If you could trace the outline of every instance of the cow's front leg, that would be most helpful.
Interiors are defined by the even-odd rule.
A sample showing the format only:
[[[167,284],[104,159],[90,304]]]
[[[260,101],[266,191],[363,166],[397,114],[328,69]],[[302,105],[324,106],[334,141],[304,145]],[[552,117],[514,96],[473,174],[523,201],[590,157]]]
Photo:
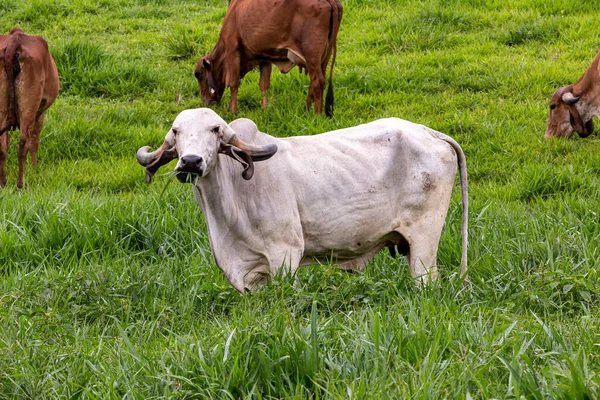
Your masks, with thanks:
[[[266,109],[268,100],[267,92],[268,92],[270,85],[270,80],[272,69],[272,65],[270,62],[260,63],[260,80],[259,84],[262,96],[262,108],[263,112]]]
[[[241,80],[240,71],[240,57],[239,53],[235,52],[225,58],[230,61],[227,66],[226,85],[230,87],[230,99],[229,112],[233,113],[237,113],[237,101],[238,89],[240,85]]]
[[[238,112],[237,111],[237,97],[238,89],[239,85],[234,85],[230,86],[230,91],[231,95],[229,108],[229,112],[234,113]]]
[[[253,291],[262,286],[268,283],[269,278],[270,274],[269,268],[265,265],[261,265],[255,267],[245,275],[243,279],[244,283],[244,289],[249,291]]]

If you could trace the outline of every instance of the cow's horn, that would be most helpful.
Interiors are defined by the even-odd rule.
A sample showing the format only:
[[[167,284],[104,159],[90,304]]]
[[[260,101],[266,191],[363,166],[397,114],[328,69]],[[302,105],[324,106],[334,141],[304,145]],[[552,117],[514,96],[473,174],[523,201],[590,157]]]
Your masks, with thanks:
[[[146,166],[152,162],[160,153],[163,150],[162,147],[152,152],[148,151],[152,148],[149,146],[142,146],[136,153],[136,158],[139,164],[145,167]]]
[[[240,139],[234,133],[228,143],[236,147],[250,155],[254,161],[258,161],[265,160],[269,158],[274,155],[277,151],[277,145],[273,144],[269,144],[261,146],[252,145],[244,142]]]
[[[565,92],[562,96],[562,101],[568,105],[571,105],[577,103],[580,99],[580,97],[575,97],[572,92]]]

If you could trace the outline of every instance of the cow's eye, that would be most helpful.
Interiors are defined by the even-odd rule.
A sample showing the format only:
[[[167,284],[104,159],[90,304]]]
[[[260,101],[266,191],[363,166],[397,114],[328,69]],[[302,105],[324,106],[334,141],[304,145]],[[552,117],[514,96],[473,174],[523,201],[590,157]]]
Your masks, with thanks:
[[[214,127],[210,130],[214,133],[217,134],[220,132],[220,126],[218,125]]]
[[[553,110],[556,108],[556,105],[550,105],[550,109]]]
[[[178,129],[174,128],[172,128],[172,131],[174,135],[178,135],[179,131]]]

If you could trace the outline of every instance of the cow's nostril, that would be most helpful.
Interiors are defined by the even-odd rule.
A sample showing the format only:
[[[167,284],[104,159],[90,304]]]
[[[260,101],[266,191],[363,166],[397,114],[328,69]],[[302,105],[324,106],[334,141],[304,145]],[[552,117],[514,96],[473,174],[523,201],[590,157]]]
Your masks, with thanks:
[[[191,172],[197,172],[201,169],[201,165],[203,160],[203,158],[198,156],[192,155],[188,155],[181,158],[181,169],[182,171]]]

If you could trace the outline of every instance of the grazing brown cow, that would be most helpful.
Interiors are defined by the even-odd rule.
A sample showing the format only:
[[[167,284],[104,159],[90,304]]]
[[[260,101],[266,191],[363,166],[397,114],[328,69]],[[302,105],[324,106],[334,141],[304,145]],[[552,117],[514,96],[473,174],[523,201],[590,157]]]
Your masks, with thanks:
[[[6,185],[6,161],[9,144],[9,135],[4,132],[20,129],[20,137],[18,153],[18,170],[17,187],[22,188],[24,179],[24,172],[27,153],[31,152],[31,162],[33,166],[37,166],[37,153],[40,133],[43,124],[45,111],[54,101],[59,91],[59,80],[56,65],[48,50],[47,42],[42,37],[26,35],[20,27],[11,30],[10,35],[0,35],[0,185]]]
[[[580,137],[586,137],[590,135],[594,132],[594,127],[593,116],[600,117],[600,52],[599,52],[581,78],[573,85],[566,86],[559,89],[554,93],[550,101],[550,108],[545,136],[546,140],[553,137],[562,138],[568,138],[576,131]]]
[[[198,81],[202,101],[205,105],[219,102],[226,87],[230,88],[231,95],[229,112],[237,112],[237,94],[241,79],[250,71],[259,65],[260,71],[260,89],[263,95],[262,108],[266,107],[272,64],[276,65],[282,73],[286,73],[296,65],[310,77],[310,84],[306,101],[307,110],[314,101],[316,114],[320,115],[322,111],[322,103],[327,65],[333,51],[325,109],[326,115],[331,116],[333,112],[333,90],[331,77],[336,55],[336,39],[342,16],[342,7],[339,0],[231,0],[223,24],[218,41],[213,51],[198,61],[195,70],[195,75]]]

